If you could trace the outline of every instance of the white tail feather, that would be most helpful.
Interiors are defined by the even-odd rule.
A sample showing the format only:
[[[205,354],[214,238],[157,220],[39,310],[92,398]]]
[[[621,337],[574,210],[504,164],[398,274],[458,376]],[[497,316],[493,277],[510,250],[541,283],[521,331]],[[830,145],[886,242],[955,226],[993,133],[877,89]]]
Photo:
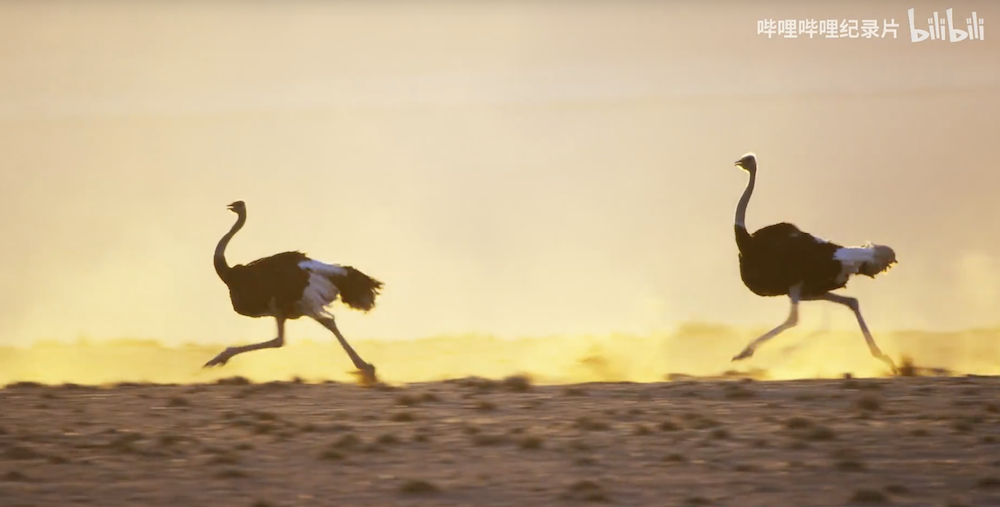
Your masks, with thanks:
[[[305,270],[331,276],[347,276],[347,270],[343,267],[339,265],[329,264],[319,261],[310,259],[299,263],[299,267]]]
[[[843,266],[842,277],[860,274],[872,277],[886,271],[897,262],[894,251],[888,246],[873,244],[869,242],[859,247],[844,247],[835,252],[834,259],[840,261]]]
[[[310,273],[309,282],[302,299],[301,303],[306,314],[316,317],[328,315],[325,307],[333,303],[339,295],[339,290],[328,277],[333,276],[344,276],[348,273],[344,268],[338,265],[333,265],[314,260],[307,260],[299,263],[299,267]]]

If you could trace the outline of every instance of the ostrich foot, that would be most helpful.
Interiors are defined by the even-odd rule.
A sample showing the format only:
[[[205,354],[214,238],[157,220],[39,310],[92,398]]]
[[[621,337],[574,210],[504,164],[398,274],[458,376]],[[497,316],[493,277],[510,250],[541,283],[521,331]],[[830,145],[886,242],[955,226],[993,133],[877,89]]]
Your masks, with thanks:
[[[892,359],[887,355],[879,351],[872,351],[872,355],[887,365],[892,373],[893,377],[899,375],[899,371]]]
[[[215,357],[203,365],[203,368],[218,366],[224,366],[232,356],[232,352],[231,348],[227,348]]]
[[[734,362],[746,359],[752,357],[754,353],[754,349],[749,347],[744,349],[741,353],[733,357],[731,361]]]
[[[359,385],[366,386],[370,386],[378,383],[378,379],[376,375],[374,365],[366,364],[350,374],[356,377],[356,381]]]

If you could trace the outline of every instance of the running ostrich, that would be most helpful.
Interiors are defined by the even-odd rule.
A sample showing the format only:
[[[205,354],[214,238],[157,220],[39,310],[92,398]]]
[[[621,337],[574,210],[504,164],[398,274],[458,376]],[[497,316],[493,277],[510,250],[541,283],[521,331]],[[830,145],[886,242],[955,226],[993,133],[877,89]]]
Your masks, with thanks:
[[[284,343],[284,329],[286,320],[307,316],[317,321],[334,334],[358,370],[362,382],[368,384],[376,382],[375,367],[365,361],[356,353],[337,328],[334,318],[325,308],[336,300],[339,295],[343,303],[352,308],[367,312],[375,306],[375,300],[383,284],[352,267],[325,263],[311,259],[301,252],[291,251],[256,260],[246,265],[229,266],[224,255],[228,243],[246,222],[246,207],[244,201],[235,201],[227,207],[239,216],[231,230],[220,239],[214,254],[214,266],[219,277],[228,286],[233,307],[238,314],[251,317],[275,317],[277,324],[277,337],[265,342],[227,348],[207,363],[203,367],[222,366],[236,355],[256,350],[282,347]]]
[[[853,311],[873,357],[883,361],[896,373],[896,365],[877,346],[861,314],[858,299],[830,292],[845,287],[849,278],[854,275],[865,275],[872,278],[886,271],[897,262],[894,251],[890,247],[868,243],[859,247],[846,247],[817,238],[789,223],[779,223],[765,227],[752,234],[748,232],[745,223],[746,209],[754,188],[757,172],[756,157],[748,153],[734,164],[749,173],[749,180],[736,209],[735,218],[735,235],[738,248],[741,277],[746,287],[759,296],[767,297],[787,295],[791,301],[790,312],[785,322],[749,343],[743,351],[731,360],[736,361],[750,358],[758,347],[782,332],[795,326],[798,319],[798,305],[800,301],[829,301],[846,306]]]

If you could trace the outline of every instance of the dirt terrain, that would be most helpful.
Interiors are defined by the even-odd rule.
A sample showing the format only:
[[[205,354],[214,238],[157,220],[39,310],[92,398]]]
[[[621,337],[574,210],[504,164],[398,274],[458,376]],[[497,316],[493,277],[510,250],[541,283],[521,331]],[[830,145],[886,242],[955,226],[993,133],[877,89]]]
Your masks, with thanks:
[[[393,387],[289,382],[254,384],[240,378],[194,385],[43,386],[21,382],[0,390],[0,501],[5,507],[70,505],[115,506],[261,506],[322,505],[359,506],[509,506],[584,505],[592,502],[629,506],[817,506],[880,503],[921,506],[1000,506],[1000,402],[996,394],[1000,381],[991,377],[929,377],[783,381],[779,382],[690,380],[647,384],[623,383],[536,386],[523,376],[499,380],[468,379]]]

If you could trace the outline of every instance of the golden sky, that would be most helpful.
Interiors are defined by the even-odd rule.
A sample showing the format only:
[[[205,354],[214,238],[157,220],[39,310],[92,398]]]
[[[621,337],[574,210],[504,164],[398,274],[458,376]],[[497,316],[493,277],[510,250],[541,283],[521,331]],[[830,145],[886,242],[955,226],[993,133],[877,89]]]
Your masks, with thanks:
[[[236,218],[224,206],[238,198],[248,202],[248,223],[228,248],[230,264],[297,248],[320,260],[353,265],[387,283],[378,308],[368,315],[335,309],[347,337],[406,338],[477,331],[507,336],[652,331],[693,320],[773,326],[785,318],[787,300],[754,297],[739,281],[732,213],[746,180],[732,162],[748,150],[757,152],[762,172],[747,218],[752,229],[783,220],[838,243],[882,242],[895,248],[901,264],[887,276],[850,284],[873,328],[959,328],[998,324],[1000,304],[1000,174],[994,166],[1000,129],[1000,4],[984,1],[834,2],[805,6],[790,2],[341,1],[253,2],[22,2],[0,5],[0,345],[89,336],[228,343],[271,338],[274,321],[236,316],[210,261],[215,244]],[[756,33],[758,18],[896,19],[900,26],[897,40],[768,39]],[[919,20],[952,6],[963,20],[973,9],[985,20],[986,41],[910,43],[906,18],[913,5]],[[855,326],[848,311],[811,302],[803,308],[803,321],[830,319],[839,327]],[[288,338],[326,336],[316,323],[293,323]]]

